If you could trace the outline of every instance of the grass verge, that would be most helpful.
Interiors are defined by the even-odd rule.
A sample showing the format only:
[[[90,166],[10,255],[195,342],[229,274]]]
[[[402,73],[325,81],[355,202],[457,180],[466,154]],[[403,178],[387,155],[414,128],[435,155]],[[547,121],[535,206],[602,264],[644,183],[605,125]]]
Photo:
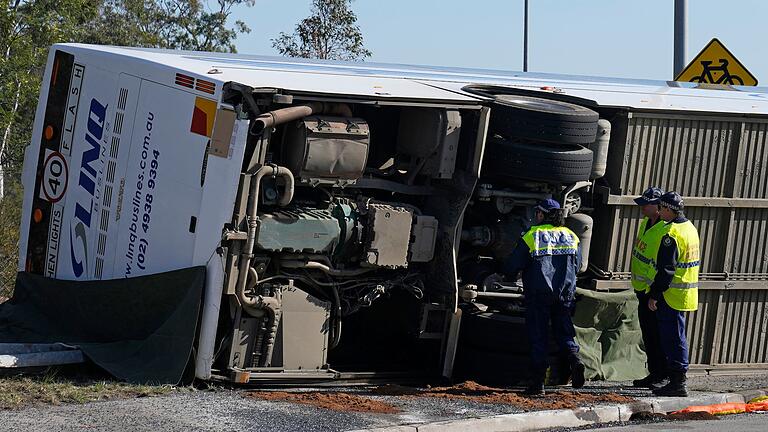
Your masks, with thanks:
[[[110,381],[99,381],[84,379],[75,379],[58,376],[54,374],[46,374],[41,376],[22,376],[0,377],[0,409],[18,409],[33,406],[46,405],[79,404],[98,401],[156,396],[167,394],[178,390],[173,386],[158,386],[136,385]]]

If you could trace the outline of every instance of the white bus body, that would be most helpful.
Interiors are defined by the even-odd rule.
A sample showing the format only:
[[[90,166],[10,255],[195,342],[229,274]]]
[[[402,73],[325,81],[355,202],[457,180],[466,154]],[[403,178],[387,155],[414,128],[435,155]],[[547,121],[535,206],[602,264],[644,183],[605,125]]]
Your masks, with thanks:
[[[290,319],[301,320],[301,311],[334,318],[334,299],[310,292],[324,303],[315,309],[300,302],[290,307],[292,288],[302,283],[354,285],[353,273],[372,280],[359,295],[363,304],[394,288],[381,284],[388,274],[411,288],[418,308],[411,312],[418,338],[440,353],[439,372],[450,375],[458,330],[459,284],[467,281],[458,268],[461,235],[480,245],[481,230],[472,231],[463,219],[481,173],[489,116],[494,115],[494,97],[467,89],[468,85],[497,86],[540,94],[543,99],[570,97],[595,109],[759,116],[768,114],[768,92],[761,88],[730,91],[701,90],[692,84],[395,65],[314,61],[252,56],[63,44],[51,47],[30,145],[25,153],[24,190],[19,269],[66,281],[126,278],[200,265],[208,266],[206,294],[197,353],[196,376],[206,379],[216,375],[242,381],[265,376],[300,376],[310,364],[315,377],[334,373],[325,362],[329,351],[328,330],[291,326]],[[320,243],[294,248],[298,241],[288,233],[269,244],[261,231],[256,247],[267,251],[250,264],[259,278],[284,277],[278,290],[283,297],[277,317],[282,344],[259,353],[257,365],[243,360],[238,352],[252,355],[263,317],[275,312],[261,306],[244,311],[237,305],[239,277],[238,267],[247,253],[232,254],[248,237],[247,187],[259,166],[284,165],[292,156],[274,151],[275,146],[290,153],[290,133],[281,123],[267,129],[262,136],[272,148],[256,141],[253,120],[266,111],[317,102],[347,106],[353,117],[335,112],[318,123],[344,117],[348,129],[370,126],[370,140],[357,136],[368,148],[368,165],[353,178],[316,181],[295,171],[296,203],[304,205],[293,219],[323,224],[327,215],[344,210],[349,226],[360,230],[358,240],[334,240],[325,254]],[[428,176],[416,171],[412,177],[371,164],[377,148],[397,148],[406,131],[397,132],[409,109],[419,113],[446,112],[447,126],[460,149],[442,153],[442,162],[429,161],[435,151],[403,150],[419,169],[438,163]],[[389,257],[370,231],[396,229],[372,217],[373,207],[362,209],[355,196],[365,196],[384,211],[404,214],[412,235],[395,251],[413,262],[398,264],[398,257]],[[530,204],[520,197],[566,196],[574,190],[588,190],[595,179],[585,178],[586,184],[539,186],[494,185],[488,197],[503,189],[520,202],[501,215],[523,214]],[[294,339],[323,352],[307,354],[289,347],[289,331],[317,333],[318,338]],[[273,209],[287,185],[273,179],[261,204]],[[431,290],[429,277],[418,283],[404,281],[432,274],[441,267],[445,286]],[[343,259],[340,245],[346,241],[369,252]],[[454,210],[429,189],[457,191]],[[317,203],[323,201],[314,194],[321,189],[331,192],[329,211]],[[260,228],[284,216],[258,213]],[[233,328],[221,329],[220,314],[231,315]],[[426,259],[414,258],[416,244],[423,249]],[[251,340],[235,347],[233,334]],[[280,297],[274,293],[261,294],[261,302]],[[228,344],[221,359],[217,349],[225,339]],[[427,322],[435,317],[441,322],[434,331]],[[382,191],[390,187],[391,202],[384,201]],[[341,152],[351,152],[354,146],[346,142]],[[266,357],[282,355],[282,365]],[[311,216],[309,208],[324,212],[322,216]],[[252,300],[260,296],[256,291],[247,294]],[[307,233],[322,237],[314,227]],[[362,178],[392,182],[363,182]],[[345,354],[342,364],[355,356]],[[378,283],[382,292],[372,295]],[[366,370],[357,364],[349,370]]]

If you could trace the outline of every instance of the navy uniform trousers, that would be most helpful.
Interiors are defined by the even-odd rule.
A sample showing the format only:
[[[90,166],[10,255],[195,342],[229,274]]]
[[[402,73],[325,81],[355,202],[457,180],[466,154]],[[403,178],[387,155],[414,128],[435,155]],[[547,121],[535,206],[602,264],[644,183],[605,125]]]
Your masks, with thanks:
[[[650,374],[657,377],[665,377],[668,375],[667,366],[667,359],[664,351],[661,346],[659,326],[657,313],[652,311],[648,307],[648,300],[650,297],[647,293],[635,291],[638,301],[638,318],[641,329],[642,337],[647,358],[648,369]]]

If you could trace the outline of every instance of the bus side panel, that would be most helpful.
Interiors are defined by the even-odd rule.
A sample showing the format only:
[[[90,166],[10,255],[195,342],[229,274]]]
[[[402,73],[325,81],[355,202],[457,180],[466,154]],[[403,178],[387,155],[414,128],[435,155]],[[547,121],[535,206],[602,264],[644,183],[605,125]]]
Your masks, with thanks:
[[[24,216],[29,219],[29,229],[24,232],[27,244],[24,267],[33,274],[70,279],[88,279],[95,262],[92,258],[95,239],[93,228],[98,217],[104,157],[103,147],[108,135],[107,117],[115,76],[106,71],[86,65],[74,56],[59,50],[54,53],[44,111],[36,117],[35,126],[39,131],[33,136],[40,141],[36,162],[33,150],[25,162],[25,171],[31,180],[30,171],[34,170],[34,180],[25,186],[26,197],[31,203]]]
[[[69,169],[68,186],[64,203],[60,246],[58,250],[58,261],[56,277],[62,279],[99,279],[97,268],[103,264],[103,254],[98,254],[104,242],[100,237],[100,231],[110,216],[111,207],[103,204],[110,196],[104,196],[106,191],[111,197],[110,189],[105,190],[105,171],[109,150],[118,75],[90,64],[80,64],[76,60],[75,64],[82,72],[83,78],[77,84],[73,83],[70,92],[74,93],[79,88],[79,98],[70,100],[67,105],[67,116],[77,113],[75,119],[65,119],[63,153],[69,156]]]
[[[112,119],[111,135],[105,149],[106,159],[101,213],[96,251],[96,266],[92,275],[96,278],[107,279],[123,276],[113,272],[115,257],[115,249],[120,228],[122,204],[121,202],[124,185],[124,175],[128,162],[134,134],[134,126],[141,84],[141,78],[126,74],[121,74],[118,85],[115,91],[115,103],[109,113]]]
[[[120,180],[118,202],[120,207],[118,236],[114,261],[114,277],[130,277],[192,266],[196,239],[197,223],[202,202],[203,189],[201,179],[206,150],[215,114],[216,101],[199,97],[192,93],[142,79],[134,121],[130,152],[123,176]]]
[[[218,100],[192,91],[140,79],[141,70],[132,70],[137,76],[117,73],[94,66],[87,55],[75,56],[59,50],[52,53],[35,123],[34,140],[26,152],[24,179],[25,199],[19,267],[41,275],[65,279],[102,279],[134,276],[205,264],[218,244],[223,224],[230,219],[245,140],[245,127],[240,120],[233,125],[228,154],[207,155],[218,109]],[[208,198],[205,209],[202,202],[204,187]]]

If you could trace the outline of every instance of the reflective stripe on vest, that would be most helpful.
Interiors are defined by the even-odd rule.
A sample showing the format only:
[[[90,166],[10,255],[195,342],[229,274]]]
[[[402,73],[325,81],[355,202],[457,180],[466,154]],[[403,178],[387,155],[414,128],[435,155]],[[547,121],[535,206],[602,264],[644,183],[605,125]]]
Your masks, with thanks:
[[[633,287],[635,285],[634,282],[635,282],[645,283],[649,288],[651,283],[652,285],[653,280],[641,275],[637,274],[632,274]]]
[[[579,242],[578,236],[569,229],[565,227],[555,227],[551,225],[538,225],[530,228],[530,230],[524,234],[523,239],[529,248],[532,257],[551,255],[576,255]]]
[[[699,286],[698,282],[694,283],[673,283],[675,282],[669,284],[670,288],[685,289],[699,288],[697,287]]]
[[[699,238],[697,230],[690,221],[680,223],[668,223],[668,235],[677,242],[678,260],[673,278],[668,289],[664,293],[664,299],[671,308],[681,311],[692,311],[698,308],[698,278],[700,262],[699,249]]]
[[[640,225],[632,252],[631,266],[632,282],[631,282],[634,289],[639,292],[648,292],[657,272],[657,265],[656,260],[661,240],[667,231],[668,227],[663,221],[659,221],[647,230],[645,228],[649,221],[647,217],[642,220]]]

